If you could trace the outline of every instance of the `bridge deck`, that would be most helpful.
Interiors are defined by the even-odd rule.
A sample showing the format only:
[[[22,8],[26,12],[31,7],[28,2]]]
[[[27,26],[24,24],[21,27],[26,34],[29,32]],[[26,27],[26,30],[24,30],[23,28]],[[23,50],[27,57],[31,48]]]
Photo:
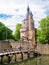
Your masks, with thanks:
[[[6,52],[0,53],[0,56],[5,55],[7,55],[10,54],[8,55],[13,54],[25,53],[30,52],[28,53],[33,52],[35,51],[30,51],[26,50],[24,51],[18,51]]]

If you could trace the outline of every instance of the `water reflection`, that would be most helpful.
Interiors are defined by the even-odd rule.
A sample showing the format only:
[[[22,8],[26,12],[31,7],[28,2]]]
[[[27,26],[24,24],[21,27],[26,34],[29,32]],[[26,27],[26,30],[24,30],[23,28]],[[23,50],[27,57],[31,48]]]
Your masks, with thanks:
[[[36,58],[37,61],[37,65],[49,65],[49,56],[43,56]],[[35,65],[36,65],[36,64],[35,63]]]
[[[25,62],[22,62],[22,65],[49,65],[49,56],[39,56],[41,57],[34,58],[29,60]],[[21,64],[20,63],[20,65],[21,65]]]
[[[41,56],[39,57],[27,60],[20,62],[12,64],[6,64],[9,65],[49,65],[49,56]]]

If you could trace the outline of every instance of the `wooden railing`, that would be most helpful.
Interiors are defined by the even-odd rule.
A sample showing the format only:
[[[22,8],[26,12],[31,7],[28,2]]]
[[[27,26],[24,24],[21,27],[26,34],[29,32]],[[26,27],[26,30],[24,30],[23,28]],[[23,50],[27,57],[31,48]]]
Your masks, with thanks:
[[[21,60],[25,59],[24,58],[24,55],[27,54],[27,59],[31,57],[30,56],[31,53],[33,58],[34,56],[34,51],[30,51],[27,50],[23,51],[18,51],[8,52],[0,53],[0,58],[1,58],[0,62],[2,65],[4,56],[8,57],[8,63],[12,62],[11,61],[11,60],[10,56],[13,55],[15,56],[15,62],[17,62],[16,56],[19,54],[21,55]]]

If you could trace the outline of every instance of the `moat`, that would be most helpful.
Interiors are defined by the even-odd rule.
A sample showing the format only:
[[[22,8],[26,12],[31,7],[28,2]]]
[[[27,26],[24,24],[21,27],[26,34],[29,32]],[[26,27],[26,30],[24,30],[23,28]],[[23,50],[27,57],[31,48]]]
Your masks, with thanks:
[[[23,62],[19,62],[8,64],[5,65],[49,65],[49,56],[45,55],[47,56],[42,56],[30,59],[22,61]],[[4,65],[5,64],[0,64],[0,65]]]

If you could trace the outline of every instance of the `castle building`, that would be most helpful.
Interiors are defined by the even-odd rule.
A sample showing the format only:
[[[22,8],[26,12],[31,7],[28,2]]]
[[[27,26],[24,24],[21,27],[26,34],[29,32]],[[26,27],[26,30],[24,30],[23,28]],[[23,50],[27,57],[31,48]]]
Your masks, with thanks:
[[[31,11],[30,10],[29,6],[27,7],[27,11],[26,18],[22,21],[22,25],[20,31],[20,37],[23,38],[27,38],[28,39],[30,43],[35,45],[35,29],[34,24],[33,15]]]

